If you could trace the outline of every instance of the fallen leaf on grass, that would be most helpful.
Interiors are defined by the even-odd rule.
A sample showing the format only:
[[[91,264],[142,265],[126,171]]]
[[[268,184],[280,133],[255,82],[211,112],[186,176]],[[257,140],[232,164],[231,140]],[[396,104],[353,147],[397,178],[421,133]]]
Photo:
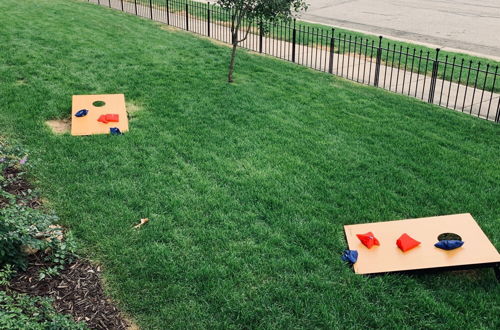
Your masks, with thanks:
[[[142,219],[141,219],[139,224],[136,225],[132,228],[138,229],[148,222],[149,220],[148,218],[144,218]]]

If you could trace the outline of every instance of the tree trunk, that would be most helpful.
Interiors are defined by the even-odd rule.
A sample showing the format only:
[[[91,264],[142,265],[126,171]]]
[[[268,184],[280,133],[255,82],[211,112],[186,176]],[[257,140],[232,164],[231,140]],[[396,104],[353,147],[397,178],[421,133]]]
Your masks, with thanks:
[[[228,78],[228,82],[231,83],[235,80],[233,80],[233,75],[234,69],[235,59],[237,47],[237,42],[233,42],[232,50],[231,55],[230,63],[229,68]]]

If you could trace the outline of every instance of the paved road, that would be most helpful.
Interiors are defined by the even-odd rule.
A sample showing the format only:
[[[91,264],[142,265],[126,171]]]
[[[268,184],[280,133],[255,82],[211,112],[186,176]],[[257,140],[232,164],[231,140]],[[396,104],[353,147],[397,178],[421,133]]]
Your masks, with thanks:
[[[306,0],[310,5],[309,10],[302,16],[305,20],[358,30],[391,37],[410,40],[450,50],[455,49],[470,53],[484,54],[496,59],[500,59],[500,0]]]

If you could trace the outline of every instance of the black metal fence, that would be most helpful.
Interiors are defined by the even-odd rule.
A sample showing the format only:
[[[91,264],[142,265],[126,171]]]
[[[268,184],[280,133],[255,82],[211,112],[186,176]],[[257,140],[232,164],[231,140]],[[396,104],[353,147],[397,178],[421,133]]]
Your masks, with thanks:
[[[263,22],[245,21],[241,28],[242,33],[249,28],[249,36],[240,46],[253,51],[266,54],[361,83],[378,87],[394,92],[414,97],[424,101],[500,123],[500,73],[498,63],[491,61],[485,64],[448,55],[441,55],[439,48],[432,52],[422,48],[412,48],[386,41],[381,37],[367,37],[351,34],[336,32],[334,28],[328,29],[299,24],[295,21]],[[227,43],[231,43],[230,25],[232,13],[215,5],[187,0],[87,0],[91,2],[161,22]]]

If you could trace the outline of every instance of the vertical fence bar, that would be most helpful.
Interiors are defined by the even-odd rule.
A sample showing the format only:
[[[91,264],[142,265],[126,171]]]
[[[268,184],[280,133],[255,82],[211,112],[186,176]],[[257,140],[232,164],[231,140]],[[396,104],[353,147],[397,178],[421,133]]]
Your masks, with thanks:
[[[344,75],[344,69],[345,57],[346,41],[347,37],[345,32],[344,35],[342,45],[342,56],[341,73],[342,78]]]
[[[477,86],[478,79],[480,72],[481,68],[480,70],[481,63],[479,61],[478,64],[477,71],[476,75],[473,92],[472,93],[472,98],[471,103],[470,110],[469,114],[472,114],[472,109],[474,102]]]
[[[443,74],[441,87],[440,96],[439,105],[441,105],[443,95],[444,83],[446,79],[446,73],[448,62],[448,54],[447,56],[446,54],[444,67]],[[450,81],[452,79],[451,75],[450,77]]]
[[[448,92],[447,99],[446,107],[448,108],[450,96],[451,95],[452,79],[454,75],[455,64],[456,62],[456,57],[454,56],[453,58],[452,67],[450,75],[450,79]]]
[[[123,0],[121,0],[121,11],[123,12],[124,11],[124,7]]]
[[[365,47],[364,62],[362,83],[365,83],[366,71],[367,62],[368,46],[368,37],[365,41]]]
[[[489,71],[489,64],[488,62],[486,69],[483,85],[482,90],[480,102],[479,104],[480,104],[478,112],[478,118],[480,115],[481,109],[482,107],[483,99],[486,88],[486,84]]]
[[[462,111],[463,113],[466,101],[467,94],[469,86],[470,75],[472,70],[472,65],[473,61],[471,59],[470,61],[467,76],[466,82],[464,85],[465,89],[464,98],[462,106]]]
[[[296,20],[294,19],[293,31],[292,36],[292,62],[296,63],[295,62],[296,58],[296,33],[297,35],[296,28]]]
[[[400,45],[399,55],[398,64],[396,80],[395,91],[397,94],[397,89],[399,81],[400,70],[401,64],[401,58],[403,53],[402,52],[402,45]]]
[[[189,8],[188,3],[185,4],[186,18],[186,30],[189,31]]]
[[[379,43],[377,51],[376,64],[374,78],[374,86],[378,87],[379,85],[380,68],[381,64],[382,50],[382,36],[379,36]]]
[[[498,102],[497,109],[497,110],[495,118],[495,122],[498,123],[499,123],[500,119],[500,97]]]
[[[463,58],[462,58],[460,66],[460,69],[458,83],[456,94],[454,108],[455,111],[457,105],[459,92],[460,88],[460,86],[462,75],[463,67],[465,59]]]
[[[110,9],[111,7],[111,0],[108,0],[108,5]]]
[[[167,25],[170,25],[170,15],[169,6],[170,8],[169,4],[169,0],[166,0],[166,4],[167,16]]]
[[[262,19],[259,23],[259,53],[262,53],[263,51],[263,37],[264,31]]]
[[[486,117],[487,118],[489,118],[490,108],[491,110],[491,105],[494,95],[495,86],[497,77],[498,71],[499,66],[497,65],[495,70],[493,82],[491,93],[490,101],[489,102],[488,111]],[[499,99],[500,101],[500,98]]]
[[[207,34],[209,38],[211,35],[211,30],[210,26],[211,22],[211,15],[210,6],[210,2],[208,2],[207,19]]]
[[[431,79],[429,92],[428,103],[433,103],[434,99],[435,90],[439,65],[439,59],[438,59],[440,48],[436,48],[436,57],[433,63],[433,67]]]
[[[408,90],[408,96],[410,95],[412,80],[414,69],[414,64],[416,52],[416,50],[414,47],[413,51],[411,67],[410,76],[409,81],[410,79]]]
[[[336,29],[332,28],[332,36],[330,40],[330,44],[329,59],[329,68],[328,72],[331,74],[333,74],[334,56],[335,39],[334,36],[335,30]]]
[[[135,14],[137,17],[138,12],[137,9],[137,0],[134,0],[135,10]]]
[[[370,85],[372,69],[373,61],[373,51],[375,47],[374,46],[374,40],[371,41],[370,58],[370,63],[369,70],[368,83],[366,84]],[[368,40],[367,41],[368,43]]]
[[[150,10],[150,19],[153,20],[153,13],[152,0],[149,0]]]
[[[359,52],[358,67],[356,81],[359,82],[359,77],[361,64],[362,54],[362,37],[360,37],[360,41],[359,43],[360,47]],[[356,42],[355,45],[355,54],[354,54],[356,57]]]
[[[351,50],[352,37],[350,34],[348,44],[349,44],[348,48],[347,61],[347,69],[346,78],[349,79],[349,70],[350,66]],[[354,57],[353,61],[355,59]],[[353,68],[354,70],[354,67]]]
[[[407,47],[405,55],[405,59],[404,70],[403,79],[402,83],[401,94],[404,94],[404,88],[406,79],[407,67],[408,60],[409,54],[409,47]]]

